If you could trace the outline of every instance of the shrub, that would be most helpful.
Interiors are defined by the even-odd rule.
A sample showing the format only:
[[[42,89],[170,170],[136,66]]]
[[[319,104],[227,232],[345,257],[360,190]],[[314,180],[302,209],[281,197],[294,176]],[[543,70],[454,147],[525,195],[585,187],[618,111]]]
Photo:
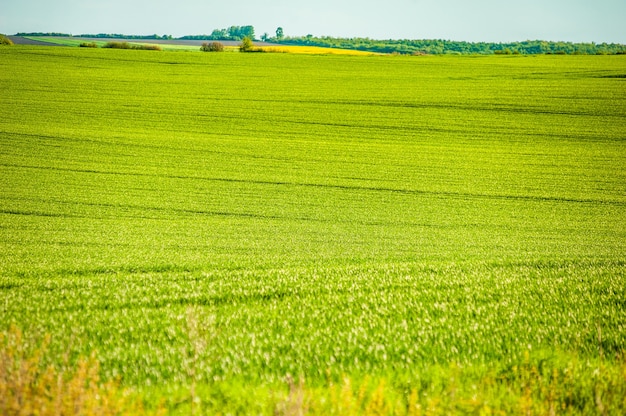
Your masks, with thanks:
[[[84,42],[79,45],[81,47],[92,48],[96,48],[99,46],[94,42]]]
[[[220,42],[204,42],[201,47],[200,50],[204,52],[223,52],[224,50],[224,45]]]
[[[126,42],[119,42],[111,41],[113,42],[108,42],[103,46],[104,48],[123,49],[131,49],[130,43]]]
[[[160,46],[156,45],[132,45],[127,42],[109,42],[102,48],[125,49],[148,50],[155,50],[159,51],[162,50]]]
[[[9,46],[13,45],[13,42],[9,38],[4,35],[0,34],[0,45],[4,45]]]
[[[250,52],[254,51],[253,46],[252,39],[247,36],[243,38],[242,42],[239,47],[241,53],[242,52]]]
[[[151,44],[149,45],[137,45],[133,47],[133,49],[148,50],[160,51],[163,49],[158,45]]]

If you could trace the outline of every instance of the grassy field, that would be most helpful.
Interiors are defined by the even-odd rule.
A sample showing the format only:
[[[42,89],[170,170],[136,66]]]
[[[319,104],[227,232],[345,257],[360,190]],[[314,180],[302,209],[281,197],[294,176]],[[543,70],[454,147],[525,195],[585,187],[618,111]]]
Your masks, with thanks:
[[[121,40],[117,39],[97,39],[74,37],[53,37],[31,36],[25,37],[28,39],[50,43],[56,45],[74,47],[78,47],[82,44],[90,43],[95,45],[100,48],[104,47],[108,42],[120,42]],[[157,46],[163,50],[168,51],[200,51],[200,46],[171,42],[167,44],[150,42],[150,40],[122,40],[133,46]],[[230,47],[225,50],[233,51],[237,49],[236,47]]]
[[[96,354],[101,380],[116,380],[152,405],[165,397],[164,408],[172,412],[295,414],[299,412],[347,414],[493,413],[622,413],[626,407],[626,164],[626,58],[610,56],[459,57],[319,56],[284,54],[208,54],[21,46],[0,49],[0,325],[2,352],[17,359],[68,374],[81,358]],[[45,343],[45,354],[30,356]]]

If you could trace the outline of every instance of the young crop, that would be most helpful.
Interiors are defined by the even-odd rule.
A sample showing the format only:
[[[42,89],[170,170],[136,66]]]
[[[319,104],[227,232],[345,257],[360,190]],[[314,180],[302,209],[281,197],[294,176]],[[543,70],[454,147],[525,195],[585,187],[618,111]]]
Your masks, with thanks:
[[[626,171],[623,165],[626,98],[622,92],[624,60],[617,56],[447,57],[320,56],[283,54],[147,54],[101,49],[16,47],[0,49],[0,103],[5,110],[0,125],[0,330],[6,336],[17,326],[33,341],[51,336],[39,368],[70,366],[97,351],[99,376],[103,384],[115,379],[155,405],[166,396],[165,408],[214,413],[370,413],[407,414],[411,411],[537,413],[623,412],[626,278]]]

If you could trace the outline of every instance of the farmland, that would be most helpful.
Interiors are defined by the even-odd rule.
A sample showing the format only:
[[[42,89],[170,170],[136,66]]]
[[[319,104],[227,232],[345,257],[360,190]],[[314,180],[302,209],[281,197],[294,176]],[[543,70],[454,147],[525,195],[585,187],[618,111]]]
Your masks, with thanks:
[[[346,49],[312,46],[284,45],[264,42],[254,42],[254,51],[261,52],[303,54],[330,54],[364,56],[374,55],[376,53],[351,49]],[[201,45],[208,41],[198,40],[151,40],[138,41],[135,39],[117,39],[135,46],[148,46],[157,47],[163,50],[170,51],[199,51]],[[104,40],[97,38],[67,37],[41,36],[29,36],[21,39],[26,39],[26,41],[43,42],[54,45],[76,47],[86,43],[91,43],[97,47],[105,47],[110,40]],[[240,41],[221,41],[224,45],[224,50],[231,52],[239,51]]]
[[[560,405],[578,413],[607,410],[618,415],[624,408],[626,324],[626,82],[626,60],[620,56],[456,57],[322,56],[283,54],[208,54],[19,46],[0,49],[0,329],[5,335],[19,327],[31,348],[51,336],[44,362],[62,368],[96,352],[103,379],[114,379],[148,397],[174,397],[193,383],[201,408],[272,413],[271,395],[283,390],[287,375],[302,379],[319,397],[349,379],[355,386],[387,382],[387,399],[426,405],[440,395],[442,406],[463,395],[463,409],[524,409],[528,382],[519,371],[535,369],[536,406],[541,406],[543,387],[560,380]]]

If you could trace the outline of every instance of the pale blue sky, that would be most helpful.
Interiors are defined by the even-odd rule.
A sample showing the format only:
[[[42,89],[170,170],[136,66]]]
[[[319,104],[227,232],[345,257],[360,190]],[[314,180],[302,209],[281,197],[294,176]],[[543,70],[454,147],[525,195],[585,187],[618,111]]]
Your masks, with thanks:
[[[35,31],[80,34],[84,33],[169,34],[176,36],[210,33],[213,29],[231,26],[253,25],[259,38],[265,31],[273,35],[278,26],[283,27],[286,35],[296,36],[305,35],[351,37],[466,40],[503,42],[541,39],[557,41],[626,43],[626,0],[530,0],[517,2],[500,0],[388,0],[384,1],[332,0],[266,0],[262,1],[242,0],[44,0],[7,0],[0,8],[0,33],[10,34]]]

